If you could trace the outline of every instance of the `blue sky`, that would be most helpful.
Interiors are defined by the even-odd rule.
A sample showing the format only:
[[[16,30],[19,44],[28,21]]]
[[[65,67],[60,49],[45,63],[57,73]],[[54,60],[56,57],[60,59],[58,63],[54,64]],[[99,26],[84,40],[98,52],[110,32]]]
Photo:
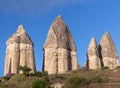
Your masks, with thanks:
[[[26,30],[30,36],[34,44],[35,55],[36,65],[37,70],[41,70],[42,66],[43,57],[43,53],[42,48],[44,43],[50,26],[55,17],[59,14],[61,14],[65,22],[68,26],[74,39],[75,43],[77,47],[77,52],[78,60],[81,67],[86,60],[86,53],[91,37],[95,37],[99,45],[99,42],[101,38],[105,31],[109,31],[115,44],[117,49],[118,55],[120,55],[120,0],[9,0],[0,0],[0,66],[0,76],[3,76],[4,68],[5,53],[6,47],[6,42],[9,37],[15,32],[18,26],[18,25],[23,24]]]

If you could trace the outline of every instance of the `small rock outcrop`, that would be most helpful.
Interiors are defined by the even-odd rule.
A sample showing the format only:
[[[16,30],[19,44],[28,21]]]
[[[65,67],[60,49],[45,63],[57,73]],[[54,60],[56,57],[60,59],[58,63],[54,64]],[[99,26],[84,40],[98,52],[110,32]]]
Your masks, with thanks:
[[[56,17],[56,18],[50,27],[46,40],[46,41],[43,48],[44,50],[44,55],[43,70],[48,72],[48,74],[52,74],[59,73],[57,74],[68,72],[66,71],[75,70],[78,68],[78,63],[76,53],[76,49],[73,39],[69,30],[68,29],[68,28],[62,19],[62,17],[60,15]]]
[[[104,67],[108,66],[111,70],[112,69],[119,65],[117,52],[113,41],[109,33],[107,31],[103,36],[100,42],[99,49],[99,50],[101,61]]]
[[[51,87],[56,88],[64,88],[62,87],[66,84],[63,83],[57,82],[53,84],[52,83]]]
[[[92,38],[90,42],[89,47],[87,53],[87,67],[90,69],[99,69],[101,66],[99,55],[98,50],[97,44],[95,38]]]
[[[4,74],[5,75],[8,73],[15,73],[15,74],[19,73],[19,66],[27,66],[32,69],[31,73],[35,73],[36,68],[35,67],[34,53],[33,46],[34,46],[29,36],[24,29],[22,25],[20,25],[17,30],[13,35],[13,36],[8,39],[6,43],[7,46],[6,51],[5,63]]]

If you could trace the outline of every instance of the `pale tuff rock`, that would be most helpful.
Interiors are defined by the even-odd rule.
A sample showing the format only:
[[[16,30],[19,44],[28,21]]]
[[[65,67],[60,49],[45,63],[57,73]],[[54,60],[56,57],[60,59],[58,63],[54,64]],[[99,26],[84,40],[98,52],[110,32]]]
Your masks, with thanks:
[[[58,15],[50,27],[46,41],[45,46],[44,44],[44,48],[63,48],[71,50],[74,50],[75,52],[76,49],[73,39],[70,32],[69,32],[68,28],[62,19],[63,18],[59,15]]]
[[[103,36],[100,42],[99,49],[101,61],[104,67],[107,66],[111,69],[112,69],[119,65],[118,62],[118,57],[116,49],[113,41],[111,37],[107,31]]]
[[[89,69],[99,69],[101,66],[99,55],[97,45],[95,38],[92,38],[90,42],[89,47],[87,53],[87,63],[86,64]]]
[[[63,88],[64,84],[65,83],[61,83],[57,82],[53,84],[52,83],[51,87],[56,88]]]
[[[33,45],[33,44],[29,36],[26,32],[23,27],[23,25],[20,25],[17,30],[13,35],[13,36],[8,39],[6,43],[7,45],[11,43],[20,43],[29,44]]]
[[[30,72],[35,73],[35,69],[36,71],[35,66],[34,53],[33,46],[34,46],[29,36],[24,29],[22,25],[20,25],[17,30],[13,35],[13,36],[8,39],[6,43],[7,46],[6,51],[5,65],[4,74],[5,75],[8,73],[15,73],[15,74],[19,73],[19,68],[20,64],[21,66],[25,66],[25,65],[31,68],[33,70]]]
[[[44,58],[43,69],[44,71],[48,71],[48,74],[63,73],[64,73],[71,70],[76,70],[78,67],[78,65],[76,53],[76,48],[72,37],[68,29],[68,28],[62,19],[62,18],[60,15],[56,17],[56,18],[50,27],[46,40],[45,44],[44,45]]]

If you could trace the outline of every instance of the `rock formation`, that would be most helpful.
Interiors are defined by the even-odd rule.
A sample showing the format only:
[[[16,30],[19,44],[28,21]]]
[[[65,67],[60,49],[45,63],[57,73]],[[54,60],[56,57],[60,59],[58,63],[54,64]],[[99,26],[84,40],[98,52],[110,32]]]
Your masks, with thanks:
[[[19,73],[19,66],[25,66],[25,65],[31,68],[32,69],[31,73],[35,73],[36,68],[35,67],[34,53],[33,46],[34,46],[29,36],[24,29],[22,25],[20,25],[17,30],[13,35],[13,36],[8,39],[6,43],[7,46],[6,51],[5,65],[4,74],[5,75],[8,73],[15,73],[15,74]]]
[[[114,43],[111,37],[107,31],[103,36],[100,42],[99,49],[99,50],[101,61],[104,67],[108,66],[111,70],[112,69],[119,65],[118,62],[118,57]]]
[[[87,54],[87,67],[90,69],[99,69],[101,66],[99,55],[98,50],[97,44],[95,38],[92,38],[90,42]]]
[[[75,70],[78,68],[78,65],[76,53],[76,48],[72,37],[69,30],[68,29],[68,28],[62,19],[62,18],[60,15],[56,17],[56,18],[50,27],[47,37],[46,41],[44,45],[44,55],[43,70],[48,72],[48,74],[52,74],[59,73],[57,74],[68,72],[66,71]]]

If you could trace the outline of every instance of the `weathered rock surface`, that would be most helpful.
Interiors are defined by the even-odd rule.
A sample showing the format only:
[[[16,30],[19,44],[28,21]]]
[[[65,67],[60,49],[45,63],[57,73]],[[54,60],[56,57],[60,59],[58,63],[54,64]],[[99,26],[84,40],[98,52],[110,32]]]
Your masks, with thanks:
[[[63,73],[64,73],[71,70],[76,70],[78,67],[78,65],[76,53],[76,48],[72,37],[69,30],[68,29],[68,28],[62,19],[62,18],[60,15],[56,17],[56,18],[50,27],[46,40],[45,44],[44,45],[44,58],[43,69],[44,71],[48,71],[48,74]]]
[[[92,38],[90,42],[89,47],[87,53],[87,60],[88,58],[87,63],[87,67],[90,69],[99,69],[101,66],[99,55],[98,50],[97,44],[95,38]]]
[[[64,84],[64,83],[57,82],[51,85],[53,88],[63,88]]]
[[[104,67],[107,66],[111,69],[112,69],[119,65],[118,61],[118,57],[116,49],[113,41],[109,33],[107,31],[103,36],[100,42],[99,49],[99,50],[101,61],[102,62]]]
[[[15,73],[15,74],[19,73],[19,66],[22,65],[20,66],[25,66],[25,65],[31,68],[33,70],[30,72],[35,73],[36,68],[35,67],[34,53],[33,46],[34,46],[29,36],[24,29],[22,25],[20,25],[17,30],[13,35],[13,36],[8,39],[6,43],[7,46],[6,51],[5,64],[4,75],[6,75],[8,73]]]

